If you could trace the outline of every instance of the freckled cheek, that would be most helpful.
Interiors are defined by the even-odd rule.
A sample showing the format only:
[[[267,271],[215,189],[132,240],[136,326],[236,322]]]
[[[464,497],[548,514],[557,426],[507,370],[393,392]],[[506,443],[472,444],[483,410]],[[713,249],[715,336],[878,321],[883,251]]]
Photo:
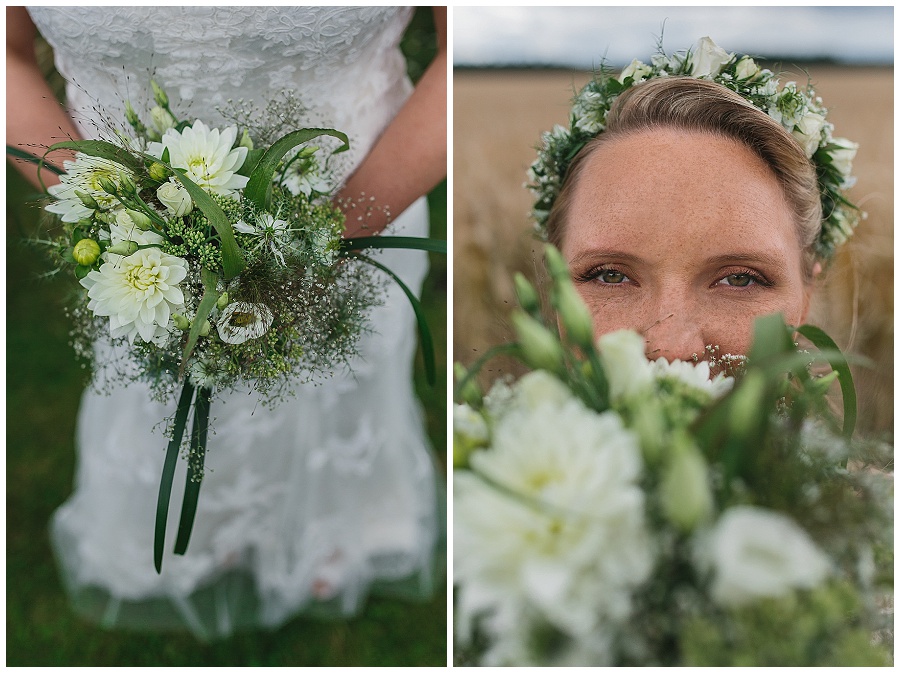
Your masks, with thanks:
[[[595,336],[600,336],[621,329],[632,329],[640,332],[644,329],[648,318],[646,309],[639,300],[629,297],[615,296],[610,292],[605,292],[593,289],[588,286],[583,286],[578,288],[580,295],[587,306],[592,317]]]

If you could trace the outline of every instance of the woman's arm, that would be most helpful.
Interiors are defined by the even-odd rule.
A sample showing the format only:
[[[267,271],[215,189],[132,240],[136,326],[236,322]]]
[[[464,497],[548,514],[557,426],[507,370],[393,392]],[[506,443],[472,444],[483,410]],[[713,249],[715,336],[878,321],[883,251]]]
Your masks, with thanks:
[[[418,83],[413,93],[337,196],[338,201],[349,200],[348,204],[342,206],[347,214],[347,226],[346,237],[363,236],[380,232],[389,222],[387,210],[391,219],[396,217],[418,198],[427,193],[446,176],[447,146],[447,123],[446,119],[447,87],[446,7],[435,7],[434,14],[438,43],[436,56]],[[360,200],[365,193],[365,206],[376,206],[361,223],[357,218],[361,209],[353,209],[352,200]],[[368,200],[373,195],[376,201]]]
[[[78,138],[79,134],[72,121],[56,100],[38,65],[34,49],[36,29],[24,7],[6,7],[7,29],[6,37],[7,115],[7,144],[40,156],[48,146],[59,141]],[[40,189],[36,166],[21,161],[13,160],[13,164],[34,185]],[[60,167],[64,159],[72,158],[72,153],[60,151],[47,158]],[[48,187],[59,180],[51,171],[41,171],[41,176]]]

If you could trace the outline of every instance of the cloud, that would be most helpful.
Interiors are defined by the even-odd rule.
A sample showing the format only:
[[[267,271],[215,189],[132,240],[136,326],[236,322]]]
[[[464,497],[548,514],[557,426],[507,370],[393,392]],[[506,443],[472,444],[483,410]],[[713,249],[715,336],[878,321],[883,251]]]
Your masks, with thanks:
[[[605,57],[612,66],[628,64],[633,58],[646,59],[655,49],[657,39],[662,33],[666,50],[670,52],[690,47],[700,36],[709,35],[726,50],[763,56],[804,59],[824,57],[846,62],[893,63],[893,7],[456,7],[454,11],[454,62],[463,65],[502,64],[550,64],[589,68]]]

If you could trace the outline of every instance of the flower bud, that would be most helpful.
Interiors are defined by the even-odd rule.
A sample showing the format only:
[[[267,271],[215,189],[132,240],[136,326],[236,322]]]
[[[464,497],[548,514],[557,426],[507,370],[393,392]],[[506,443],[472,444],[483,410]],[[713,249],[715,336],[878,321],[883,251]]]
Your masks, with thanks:
[[[480,406],[482,402],[482,393],[474,377],[470,377],[466,382],[457,392],[457,397],[463,402],[471,406]],[[463,381],[467,375],[467,371],[462,363],[456,362],[454,365],[454,374],[457,382]]]
[[[156,81],[151,79],[151,85],[154,95],[154,99],[158,105],[164,107],[168,107],[169,103],[169,100],[167,95],[162,88],[158,85]]]
[[[591,349],[593,345],[593,321],[590,313],[571,281],[567,279],[558,282],[554,290],[556,307],[569,338],[585,350]]]
[[[141,230],[146,231],[152,227],[152,220],[144,213],[130,209],[126,209],[125,211],[130,218],[135,227]]]
[[[564,370],[564,355],[558,339],[542,324],[538,320],[518,309],[511,314],[511,318],[526,364],[536,369],[543,369],[553,372],[560,372]]]
[[[73,250],[72,255],[76,262],[80,265],[89,267],[94,264],[99,257],[101,252],[100,247],[98,242],[89,238],[84,238],[76,243]]]
[[[107,252],[114,254],[125,256],[129,256],[138,250],[138,245],[133,241],[125,241],[111,246],[107,248]]]
[[[205,337],[209,335],[211,328],[211,324],[209,320],[205,320],[199,332],[199,336]]]
[[[527,280],[523,274],[517,272],[514,277],[514,282],[515,290],[520,306],[527,312],[531,314],[536,314],[540,308],[538,295],[531,283]]]
[[[177,313],[173,313],[172,318],[173,322],[178,329],[185,331],[190,328],[191,322],[185,317]]]
[[[96,210],[100,208],[100,207],[92,196],[89,194],[80,190],[76,189],[75,194],[84,205],[85,207]]]
[[[729,418],[729,424],[734,434],[740,437],[745,437],[752,433],[762,415],[766,414],[767,407],[763,404],[763,398],[765,391],[765,376],[758,370],[750,368],[737,386],[731,396],[731,404]]]
[[[114,195],[118,194],[118,188],[114,182],[107,176],[102,175],[98,178],[98,182],[103,191],[109,194]]]
[[[219,297],[216,302],[216,307],[220,310],[224,309],[228,305],[229,301],[229,296],[227,291],[222,293]]]
[[[125,103],[125,115],[126,119],[131,126],[136,127],[142,124],[138,116],[130,102],[126,100]]]
[[[155,106],[150,111],[150,115],[151,121],[154,127],[160,134],[164,134],[168,129],[173,128],[176,124],[174,119],[170,113],[163,107]]]
[[[120,172],[118,176],[121,190],[124,194],[130,195],[136,193],[136,187],[134,182],[129,174],[125,172]]]
[[[558,249],[551,245],[545,246],[545,258],[548,269],[552,278],[557,281],[564,279],[570,279],[570,275],[568,266]]]
[[[697,447],[686,438],[681,438],[676,441],[667,467],[660,486],[660,500],[663,512],[667,519],[683,532],[689,532],[710,515],[714,506],[710,487],[706,462]]]
[[[148,171],[150,178],[155,181],[160,182],[165,181],[168,176],[168,169],[159,162],[155,162],[149,167]]]
[[[238,146],[241,147],[245,147],[249,150],[252,150],[254,147],[253,142],[247,130],[248,129],[244,129]]]

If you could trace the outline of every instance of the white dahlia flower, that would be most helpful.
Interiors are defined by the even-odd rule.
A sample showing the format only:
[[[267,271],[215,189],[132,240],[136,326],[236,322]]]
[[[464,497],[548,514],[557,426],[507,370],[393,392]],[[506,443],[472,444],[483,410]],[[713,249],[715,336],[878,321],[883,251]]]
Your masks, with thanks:
[[[153,142],[148,145],[149,153],[161,159],[166,148],[169,152],[169,162],[172,167],[186,170],[189,179],[207,191],[225,196],[235,196],[236,191],[245,187],[250,178],[236,174],[244,162],[248,151],[246,147],[237,147],[233,149],[237,133],[236,125],[222,130],[208,127],[198,120],[191,127],[187,127],[180,133],[173,129],[167,130],[159,143]]]
[[[516,389],[511,400],[503,401],[501,414],[494,417],[490,450],[474,451],[469,459],[472,469],[520,495],[512,496],[467,473],[455,477],[454,562],[463,622],[488,614],[495,637],[512,626],[502,615],[536,610],[553,625],[576,638],[608,622],[620,623],[631,615],[631,590],[649,576],[654,556],[644,524],[644,495],[639,485],[643,462],[636,438],[613,412],[595,413],[546,377],[529,380],[521,400]]]
[[[109,317],[111,334],[114,338],[127,337],[132,344],[137,335],[143,340],[149,342],[167,334],[172,312],[181,308],[184,303],[184,295],[178,284],[187,276],[187,263],[181,258],[163,253],[159,248],[145,248],[127,257],[108,253],[106,263],[97,271],[92,271],[79,282],[88,290],[89,303],[88,307],[95,315]]]
[[[49,186],[48,193],[56,200],[44,208],[48,211],[60,215],[63,222],[75,222],[92,214],[94,209],[86,206],[76,193],[76,190],[82,192],[94,200],[101,210],[108,210],[119,204],[113,196],[105,192],[100,185],[100,178],[107,178],[118,186],[120,182],[120,174],[128,174],[125,168],[113,162],[78,152],[75,161],[64,161],[63,165],[66,172],[60,176],[60,184]]]

